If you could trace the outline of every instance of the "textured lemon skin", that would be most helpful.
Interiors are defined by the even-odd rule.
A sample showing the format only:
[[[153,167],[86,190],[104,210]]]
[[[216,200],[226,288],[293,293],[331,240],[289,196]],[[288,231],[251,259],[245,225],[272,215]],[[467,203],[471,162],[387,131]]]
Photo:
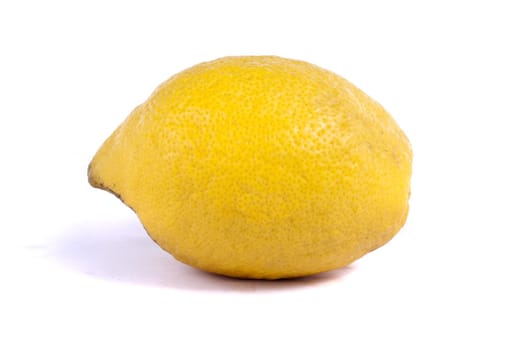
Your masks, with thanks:
[[[136,212],[148,233],[160,246],[182,262],[207,271],[235,277],[273,279],[303,276],[342,267],[389,241],[402,227],[407,217],[410,188],[412,153],[408,139],[385,109],[349,82],[333,73],[306,62],[271,56],[225,57],[194,66],[172,77],[157,88],[147,101],[137,107],[103,144],[89,166],[89,180],[92,185],[115,193]]]

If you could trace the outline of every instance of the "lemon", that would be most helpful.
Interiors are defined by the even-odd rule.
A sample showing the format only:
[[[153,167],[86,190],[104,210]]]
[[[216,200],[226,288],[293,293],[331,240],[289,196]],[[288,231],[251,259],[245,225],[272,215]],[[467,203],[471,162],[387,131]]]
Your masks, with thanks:
[[[165,250],[184,263],[214,273],[243,278],[273,279],[303,276],[342,267],[388,242],[404,224],[408,213],[412,152],[408,139],[385,109],[348,81],[333,73],[306,62],[271,56],[224,57],[194,66],[175,75],[159,86],[145,102],[134,109],[130,115],[101,146],[89,166],[89,181],[92,186],[110,191],[135,211],[151,238]]]

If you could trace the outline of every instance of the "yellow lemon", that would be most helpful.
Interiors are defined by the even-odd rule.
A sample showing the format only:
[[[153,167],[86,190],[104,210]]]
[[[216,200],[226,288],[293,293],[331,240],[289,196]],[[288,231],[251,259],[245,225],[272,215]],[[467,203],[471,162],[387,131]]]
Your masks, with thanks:
[[[388,242],[403,226],[407,217],[410,188],[412,153],[408,139],[385,109],[349,82],[333,73],[306,62],[271,56],[225,57],[197,65],[175,75],[159,86],[147,100],[136,108],[102,145],[88,168],[90,185],[113,192],[135,211],[152,239],[177,259],[189,265],[214,273],[243,278],[276,279],[308,275],[341,267]]]

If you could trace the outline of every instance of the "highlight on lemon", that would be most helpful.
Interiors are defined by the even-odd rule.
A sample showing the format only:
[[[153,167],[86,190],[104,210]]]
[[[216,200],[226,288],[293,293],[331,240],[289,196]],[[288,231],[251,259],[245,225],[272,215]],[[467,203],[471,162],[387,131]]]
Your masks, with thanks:
[[[175,75],[160,85],[146,101],[134,109],[129,116],[102,145],[89,165],[89,184],[115,194],[136,213],[150,237],[162,248],[184,263],[209,272],[241,278],[274,279],[304,276],[342,267],[388,242],[403,226],[407,217],[410,188],[412,150],[407,137],[385,109],[348,81],[329,71],[306,62],[272,56],[224,57],[196,65]]]

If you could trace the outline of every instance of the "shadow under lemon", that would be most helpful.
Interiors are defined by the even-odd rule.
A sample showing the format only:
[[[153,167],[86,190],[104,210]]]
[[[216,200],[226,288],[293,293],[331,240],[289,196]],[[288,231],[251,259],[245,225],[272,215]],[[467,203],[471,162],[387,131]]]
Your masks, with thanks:
[[[138,220],[124,222],[104,222],[79,224],[66,231],[55,244],[54,256],[61,264],[78,272],[97,278],[110,281],[199,291],[238,292],[245,292],[287,290],[332,282],[336,281],[351,272],[352,266],[305,277],[272,281],[258,280],[237,279],[208,273],[180,263],[151,240]]]

